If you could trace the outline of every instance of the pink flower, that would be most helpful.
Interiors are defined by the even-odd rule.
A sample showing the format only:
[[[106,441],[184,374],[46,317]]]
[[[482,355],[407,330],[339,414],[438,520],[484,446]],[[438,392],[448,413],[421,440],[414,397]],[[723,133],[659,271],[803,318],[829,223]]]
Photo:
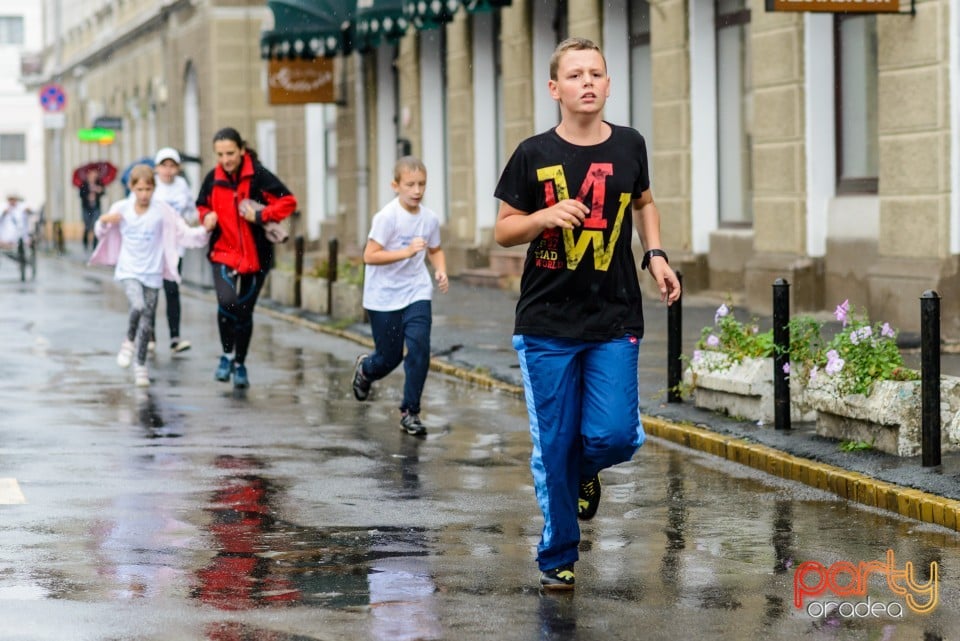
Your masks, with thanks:
[[[815,366],[811,369],[809,376],[809,377],[811,381],[816,380],[816,379],[818,375],[818,368],[819,367]]]
[[[707,346],[712,347],[717,347],[720,343],[720,338],[713,334],[711,334],[707,337],[706,342]]]
[[[824,369],[828,375],[833,375],[839,373],[843,368],[845,361],[841,358],[837,357],[829,360]]]
[[[788,362],[783,365],[782,369],[784,373],[785,374],[789,375],[791,372],[791,367],[789,362]]]
[[[703,357],[702,351],[700,350],[694,350],[693,352],[692,361],[693,363],[697,363],[701,361]]]
[[[895,338],[896,334],[892,327],[886,322],[884,322],[881,328],[881,336],[891,338]]]
[[[725,317],[729,314],[729,309],[726,304],[722,304],[716,311],[715,316],[715,324],[718,323],[720,318]]]
[[[839,305],[838,305],[834,313],[835,316],[838,321],[842,322],[844,327],[846,327],[848,321],[849,303],[848,299]]]

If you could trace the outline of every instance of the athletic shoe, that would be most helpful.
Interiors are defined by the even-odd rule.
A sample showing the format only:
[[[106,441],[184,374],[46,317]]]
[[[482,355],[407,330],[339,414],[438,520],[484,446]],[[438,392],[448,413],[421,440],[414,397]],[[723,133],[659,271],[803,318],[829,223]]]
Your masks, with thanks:
[[[368,398],[371,386],[371,381],[363,374],[362,367],[362,363],[369,355],[363,354],[357,357],[352,384],[353,393],[358,401],[363,401]]]
[[[133,342],[125,339],[122,344],[117,356],[117,364],[122,368],[127,368],[131,364],[135,346]]]
[[[245,388],[249,387],[249,379],[247,374],[247,370],[244,364],[236,364],[234,375],[234,388]]]
[[[575,579],[574,564],[571,563],[549,570],[542,571],[540,577],[540,585],[543,590],[573,590],[575,586]]]
[[[230,379],[234,371],[234,364],[232,359],[224,355],[219,358],[221,359],[215,373],[215,380],[223,382],[228,382]]]
[[[134,382],[137,387],[148,387],[150,384],[148,369],[145,365],[134,365]]]
[[[155,355],[156,351],[156,345],[155,341],[149,341],[147,346],[148,354],[153,355]]]
[[[577,517],[582,520],[591,520],[595,515],[598,508],[601,496],[601,484],[598,474],[593,477],[580,482],[579,488],[578,511]]]
[[[409,412],[405,412],[402,416],[401,421],[401,429],[405,431],[407,434],[415,436],[426,436],[427,431],[420,419],[418,414]]]
[[[171,341],[170,348],[172,352],[177,353],[183,352],[188,350],[192,347],[190,341],[184,339],[176,338]]]

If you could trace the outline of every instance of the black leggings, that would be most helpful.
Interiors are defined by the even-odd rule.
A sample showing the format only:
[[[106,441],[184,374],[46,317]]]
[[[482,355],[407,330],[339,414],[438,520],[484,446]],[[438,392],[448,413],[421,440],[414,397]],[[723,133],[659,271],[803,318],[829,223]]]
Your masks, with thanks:
[[[215,289],[218,301],[218,323],[223,353],[228,354],[236,350],[234,359],[237,364],[244,364],[252,335],[254,307],[267,274],[265,271],[248,274],[238,274],[227,266],[217,263],[212,263]]]
[[[180,301],[179,284],[175,281],[164,280],[163,285],[166,301],[166,313],[169,329],[171,341],[180,337],[181,302]],[[178,273],[182,274],[182,258],[178,263]]]

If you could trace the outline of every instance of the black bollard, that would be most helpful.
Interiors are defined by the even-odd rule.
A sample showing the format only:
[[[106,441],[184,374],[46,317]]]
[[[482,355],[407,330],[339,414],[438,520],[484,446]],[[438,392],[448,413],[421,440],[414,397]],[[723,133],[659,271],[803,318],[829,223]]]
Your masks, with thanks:
[[[297,235],[294,240],[294,272],[295,276],[294,299],[294,306],[300,308],[302,303],[301,284],[302,280],[305,248],[305,238],[301,235]]]
[[[940,296],[936,291],[928,290],[921,295],[921,379],[922,423],[921,442],[923,467],[935,467],[941,465],[941,430],[940,407],[941,398],[940,377]]]
[[[668,332],[667,377],[668,403],[678,403],[683,401],[679,387],[682,379],[682,275],[681,271],[675,271],[676,275],[681,287],[681,297],[667,308],[668,314]]]
[[[338,239],[332,238],[328,243],[328,250],[327,297],[327,312],[329,316],[333,317],[333,284],[337,279],[338,251]]]
[[[774,408],[775,430],[791,430],[791,410],[789,375],[783,368],[789,363],[790,349],[790,343],[789,322],[790,318],[789,285],[787,279],[777,278],[773,285],[773,331],[774,353],[773,357],[774,367],[773,377],[774,391]]]

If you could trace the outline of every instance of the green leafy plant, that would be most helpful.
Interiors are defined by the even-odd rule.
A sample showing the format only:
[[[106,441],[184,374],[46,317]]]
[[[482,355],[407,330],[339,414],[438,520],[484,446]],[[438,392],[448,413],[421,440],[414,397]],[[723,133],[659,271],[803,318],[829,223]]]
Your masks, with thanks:
[[[866,315],[851,312],[849,303],[846,299],[834,312],[835,318],[844,325],[827,346],[826,361],[823,367],[824,373],[835,378],[837,392],[842,395],[851,394],[870,395],[875,382],[881,380],[920,380],[919,372],[906,368],[896,342],[896,331],[887,323],[870,323]]]
[[[338,262],[337,277],[337,282],[345,282],[349,284],[361,285],[363,281],[364,267],[362,260],[358,259],[349,259]],[[324,259],[314,262],[313,267],[307,273],[308,276],[320,278],[329,278],[329,261]]]
[[[808,315],[794,316],[789,322],[790,348],[784,370],[790,377],[807,383],[825,376],[832,380],[839,395],[856,394],[870,395],[875,382],[881,380],[919,380],[919,372],[906,368],[896,342],[896,331],[887,323],[870,323],[866,315],[851,312],[849,301],[844,300],[833,314],[843,328],[827,341],[823,334],[823,323]],[[724,304],[717,309],[713,325],[704,328],[690,362],[714,370],[726,369],[748,357],[767,358],[775,354],[772,329],[761,333],[756,318],[745,324],[737,319],[731,306]],[[705,358],[705,352],[716,352],[720,357]]]
[[[848,452],[864,451],[873,449],[875,441],[872,439],[869,443],[861,440],[854,441],[850,440],[841,442],[838,447],[841,451]]]

